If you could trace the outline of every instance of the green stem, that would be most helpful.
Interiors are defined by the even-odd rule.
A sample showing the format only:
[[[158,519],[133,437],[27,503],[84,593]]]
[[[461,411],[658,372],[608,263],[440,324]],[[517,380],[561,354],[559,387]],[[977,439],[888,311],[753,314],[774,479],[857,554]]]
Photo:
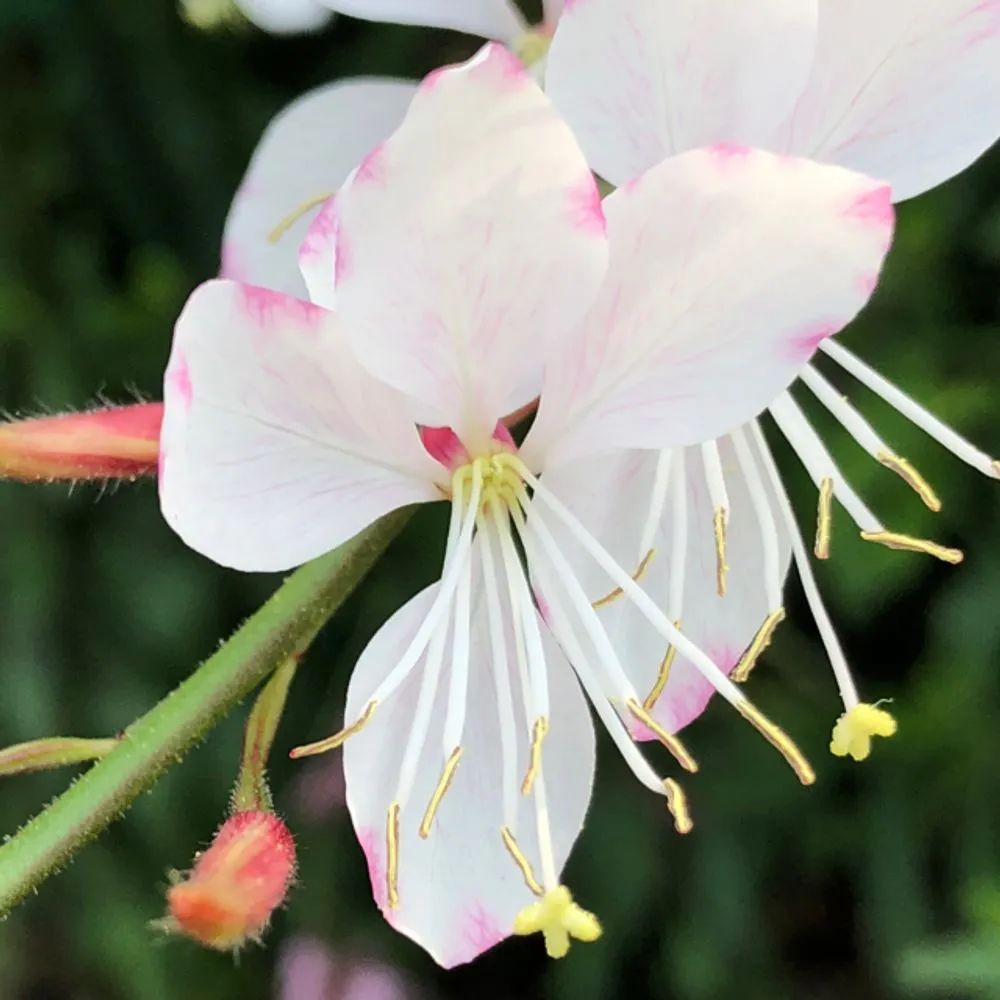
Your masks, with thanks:
[[[410,512],[404,509],[387,516],[340,548],[300,568],[290,576],[268,602],[243,625],[230,640],[169,695],[127,729],[117,747],[94,766],[0,848],[0,917],[5,916],[16,904],[69,861],[77,850],[125,812],[132,802],[211,729],[218,720],[291,655],[302,649],[348,596],[408,520]]]

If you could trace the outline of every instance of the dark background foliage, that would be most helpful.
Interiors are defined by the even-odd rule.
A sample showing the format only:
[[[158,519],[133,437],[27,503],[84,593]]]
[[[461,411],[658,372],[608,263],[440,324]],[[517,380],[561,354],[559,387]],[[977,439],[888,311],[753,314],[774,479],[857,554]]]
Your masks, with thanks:
[[[852,396],[940,489],[945,512],[931,516],[899,482],[834,433],[843,467],[894,527],[963,545],[969,557],[959,570],[861,544],[840,517],[833,560],[818,572],[863,688],[871,698],[894,696],[901,733],[859,767],[825,753],[837,695],[795,581],[789,583],[791,614],[754,682],[755,697],[790,728],[818,766],[818,784],[804,791],[756,735],[717,704],[687,734],[704,767],[689,787],[698,826],[688,839],[676,838],[660,805],[638,791],[608,746],[603,748],[591,817],[571,862],[571,882],[607,926],[601,941],[548,964],[537,940],[509,942],[467,969],[447,974],[382,923],[370,899],[364,867],[344,812],[302,809],[301,771],[278,755],[273,771],[277,797],[302,846],[300,883],[265,943],[232,960],[153,933],[168,869],[186,866],[222,817],[235,765],[242,713],[236,713],[103,838],[0,927],[0,998],[158,1000],[274,997],[278,956],[302,933],[326,942],[339,955],[396,965],[418,996],[745,998],[1000,997],[1000,692],[1000,527],[997,485],[960,465],[854,385]],[[188,290],[214,272],[224,212],[257,137],[273,113],[304,89],[354,72],[415,75],[472,51],[474,42],[457,36],[341,20],[314,38],[277,39],[250,29],[203,35],[182,23],[169,0],[2,0],[0,15],[0,406],[17,414],[80,407],[101,395],[157,398],[173,321]],[[52,733],[103,735],[120,729],[177,683],[274,588],[277,580],[226,573],[183,547],[161,521],[151,483],[114,491],[0,485],[0,745]],[[946,186],[905,206],[885,283],[846,341],[982,445],[999,449],[1000,160],[994,155]],[[409,530],[308,656],[280,736],[282,749],[334,725],[352,662],[377,624],[433,573],[440,555],[428,511]],[[61,773],[6,780],[0,787],[0,828],[11,833],[69,780]],[[786,462],[804,526],[812,522],[814,495],[793,461]]]

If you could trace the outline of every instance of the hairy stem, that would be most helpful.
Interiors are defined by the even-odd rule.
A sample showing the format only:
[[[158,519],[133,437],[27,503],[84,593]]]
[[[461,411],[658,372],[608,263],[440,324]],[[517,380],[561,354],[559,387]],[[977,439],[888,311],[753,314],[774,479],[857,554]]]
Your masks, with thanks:
[[[390,514],[341,547],[297,570],[233,637],[176,689],[126,730],[117,746],[0,848],[0,917],[72,858],[76,851],[124,813],[128,807],[230,710],[283,662],[306,645],[343,602],[409,519],[409,510]]]

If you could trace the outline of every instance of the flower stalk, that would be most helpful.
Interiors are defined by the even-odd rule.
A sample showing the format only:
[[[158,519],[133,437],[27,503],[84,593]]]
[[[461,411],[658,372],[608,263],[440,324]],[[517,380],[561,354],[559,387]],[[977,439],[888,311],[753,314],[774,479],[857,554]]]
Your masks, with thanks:
[[[167,697],[125,730],[117,747],[0,847],[0,916],[6,915],[16,904],[69,862],[83,845],[97,836],[209,731],[238,702],[289,657],[303,648],[350,594],[409,519],[409,511],[402,510],[385,517],[336,550],[309,563],[293,573],[263,607],[238,630],[233,637]]]

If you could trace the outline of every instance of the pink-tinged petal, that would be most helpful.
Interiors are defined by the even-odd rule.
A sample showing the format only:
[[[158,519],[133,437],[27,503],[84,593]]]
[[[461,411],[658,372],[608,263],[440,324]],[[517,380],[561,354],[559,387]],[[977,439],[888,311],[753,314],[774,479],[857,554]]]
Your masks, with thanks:
[[[277,34],[293,34],[318,30],[331,19],[331,9],[317,0],[236,0],[236,4],[245,16],[258,27],[266,31]]]
[[[313,91],[293,102],[270,123],[255,151],[227,218],[223,245],[221,276],[305,297],[307,286],[299,272],[296,255],[311,223],[319,212],[322,195],[332,195],[366,154],[400,123],[416,86],[402,81],[361,79],[330,85]],[[312,300],[331,308],[333,280],[332,251],[327,262],[318,259],[328,244],[318,239],[315,252],[302,263]],[[300,217],[279,232],[282,224],[291,218],[306,205]]]
[[[348,808],[367,858],[374,899],[391,925],[417,942],[445,968],[467,963],[511,933],[516,914],[534,899],[499,835],[504,822],[501,742],[491,654],[481,592],[472,594],[471,664],[461,760],[426,841],[417,832],[445,763],[441,736],[452,664],[446,657],[436,694],[427,739],[419,758],[413,792],[399,811],[398,908],[388,908],[386,877],[386,818],[396,796],[402,759],[414,718],[424,661],[391,698],[377,706],[370,722],[344,745]],[[593,729],[586,704],[570,668],[551,641],[546,646],[552,709],[544,760],[556,866],[561,869],[580,830],[590,797],[595,750]],[[360,715],[378,684],[396,664],[427,613],[439,586],[435,584],[407,603],[380,629],[361,657],[350,682],[344,719],[352,721]],[[538,857],[533,798],[517,795],[516,837],[521,848],[537,869]],[[529,765],[529,728],[518,708],[517,783]],[[515,661],[505,664],[511,678],[514,705],[522,705]],[[507,649],[513,651],[513,629],[507,621]]]
[[[525,23],[515,4],[509,0],[323,0],[327,7],[340,13],[363,19],[450,29],[512,44],[526,29]]]
[[[472,448],[489,438],[497,420],[537,396],[545,354],[569,334],[597,292],[606,267],[607,243],[593,179],[572,135],[512,54],[492,43],[466,64],[437,72],[422,85],[401,127],[378,151],[376,164],[349,179],[336,198],[337,304],[361,360],[374,374],[421,402],[422,424],[453,427]]]
[[[878,0],[821,0],[818,48],[812,78],[778,140],[791,151],[837,163],[890,181],[897,202],[934,187],[966,168],[1000,137],[1000,6],[993,0]]]
[[[728,438],[718,442],[730,501],[727,541],[728,580],[726,597],[718,597],[712,502],[708,492],[699,450],[690,449],[685,452],[686,542],[683,569],[684,586],[679,617],[684,633],[729,672],[773,608],[768,608],[763,577],[764,550],[750,495]],[[652,495],[658,452],[631,451],[604,455],[600,462],[567,465],[545,474],[544,481],[624,567],[634,568],[639,562],[638,550]],[[624,668],[642,699],[653,689],[667,644],[630,602],[620,599],[598,610]],[[654,718],[670,732],[678,731],[702,714],[714,690],[684,656],[674,658],[667,684],[653,711]],[[673,534],[677,508],[669,501],[651,543],[655,552],[640,583],[660,608],[670,609],[670,580],[679,567],[674,561]],[[612,588],[607,578],[567,537],[563,548],[591,599],[598,600]],[[791,559],[790,542],[778,526],[780,578],[786,575]],[[633,736],[640,740],[656,739],[646,727],[633,725]]]
[[[161,439],[160,499],[164,516],[187,544],[223,565],[245,570],[282,570],[329,551],[383,514],[405,504],[440,498],[433,482],[440,470],[422,448],[403,396],[373,380],[354,359],[333,315],[311,304],[278,293],[219,280],[203,285],[192,295],[177,324],[172,355],[164,380],[165,410]]]
[[[613,255],[608,279],[574,349],[548,366],[538,417],[525,446],[530,462],[562,461],[615,447],[655,448],[694,443],[724,434],[761,411],[794,379],[821,337],[841,329],[863,308],[892,236],[892,213],[885,186],[844,169],[753,150],[735,154],[708,149],[673,157],[604,201]]]
[[[595,171],[619,186],[674,153],[719,142],[760,144],[788,114],[809,75],[815,42],[818,0],[574,0],[560,19],[548,58],[546,88],[557,108],[573,127]]]

